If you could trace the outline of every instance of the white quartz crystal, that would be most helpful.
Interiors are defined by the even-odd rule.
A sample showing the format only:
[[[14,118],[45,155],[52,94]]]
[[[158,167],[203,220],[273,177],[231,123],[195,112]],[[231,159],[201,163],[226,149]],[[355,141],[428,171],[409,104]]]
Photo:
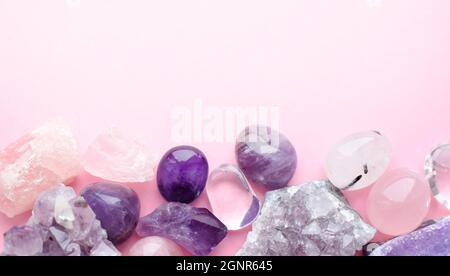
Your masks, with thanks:
[[[344,190],[358,190],[369,186],[379,179],[384,173],[389,165],[391,154],[391,147],[387,138],[378,132],[373,131],[358,133],[345,138],[332,148],[328,155],[325,168],[328,179],[337,187]]]

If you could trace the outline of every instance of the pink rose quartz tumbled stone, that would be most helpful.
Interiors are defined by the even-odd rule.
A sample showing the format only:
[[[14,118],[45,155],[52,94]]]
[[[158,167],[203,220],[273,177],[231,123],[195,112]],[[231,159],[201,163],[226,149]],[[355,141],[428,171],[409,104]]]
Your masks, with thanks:
[[[388,173],[379,180],[373,187],[369,195],[367,209],[367,213],[371,224],[381,232],[388,235],[395,236],[403,235],[412,232],[420,226],[428,213],[431,199],[431,194],[430,189],[424,178],[416,173],[407,169],[399,169]]]
[[[82,159],[82,163],[85,170],[89,173],[93,175],[109,181],[124,183],[146,182],[152,180],[154,176],[154,169],[156,160],[154,155],[150,154],[148,148],[137,142],[129,139],[118,129],[113,127],[103,133],[101,133],[89,147]]]
[[[177,244],[172,241],[168,239],[156,236],[144,238],[135,243],[129,251],[129,256],[182,256],[184,255],[182,250]]]
[[[58,120],[47,123],[21,138],[0,152],[0,211],[9,217],[13,217],[26,211],[31,210],[35,201],[40,193],[45,190],[60,183],[69,184],[74,180],[79,173],[81,169],[76,141],[68,125],[63,120]]]

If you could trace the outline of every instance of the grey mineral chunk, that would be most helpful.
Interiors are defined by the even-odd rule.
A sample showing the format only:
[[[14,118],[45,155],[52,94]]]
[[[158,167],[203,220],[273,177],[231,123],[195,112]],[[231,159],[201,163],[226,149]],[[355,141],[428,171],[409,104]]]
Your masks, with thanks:
[[[350,207],[341,193],[329,181],[315,181],[300,185],[268,192],[260,215],[253,225],[253,229],[248,235],[247,240],[237,255],[244,256],[314,256],[319,255],[342,256],[354,255],[357,250],[361,250],[364,245],[372,239],[376,232],[374,228],[364,222],[356,211]]]

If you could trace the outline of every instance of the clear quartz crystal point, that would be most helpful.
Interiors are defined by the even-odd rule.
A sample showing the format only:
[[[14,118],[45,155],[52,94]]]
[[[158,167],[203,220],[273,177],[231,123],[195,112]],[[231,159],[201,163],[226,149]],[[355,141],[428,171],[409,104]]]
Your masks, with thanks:
[[[215,169],[210,175],[206,189],[207,194],[213,214],[225,224],[229,230],[240,230],[250,225],[256,218],[260,211],[260,204],[259,200],[250,186],[246,178],[240,169],[236,166],[229,164],[224,164]]]
[[[431,152],[426,158],[425,163],[425,171],[426,177],[428,181],[432,192],[437,201],[442,204],[448,209],[450,209],[450,201],[448,197],[443,194],[441,190],[444,187],[438,187],[438,182],[445,182],[441,179],[446,176],[446,180],[448,180],[450,169],[450,144],[444,144],[438,146],[434,149]],[[440,179],[441,181],[437,181]]]

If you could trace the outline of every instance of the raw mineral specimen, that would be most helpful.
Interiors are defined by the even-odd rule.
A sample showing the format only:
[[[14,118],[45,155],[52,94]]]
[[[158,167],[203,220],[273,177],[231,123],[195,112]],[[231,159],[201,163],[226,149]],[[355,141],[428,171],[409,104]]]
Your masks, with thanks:
[[[375,249],[370,256],[450,256],[450,217],[447,217],[435,223],[415,231],[406,235],[395,238],[383,244]]]
[[[46,124],[24,136],[0,152],[0,211],[9,217],[13,217],[31,209],[35,200],[41,192],[60,183],[69,184],[79,174],[80,168],[79,156],[75,139],[69,127],[62,120],[57,120]]]
[[[51,188],[40,195],[35,204],[33,209],[32,216],[26,225],[11,228],[4,236],[4,250],[3,255],[14,256],[84,256],[88,255],[95,256],[118,256],[121,254],[107,238],[106,232],[101,226],[95,215],[86,202],[82,197],[77,197],[74,190],[61,184]]]
[[[106,180],[123,183],[146,182],[152,180],[154,175],[155,158],[144,145],[129,139],[121,132],[117,128],[113,127],[99,135],[96,139],[89,147],[87,151],[84,155],[82,161],[84,169],[91,174]]]
[[[208,172],[209,168],[207,160],[204,154],[197,148],[189,146],[180,146],[171,149],[163,156],[158,167],[157,174],[157,182],[159,190],[163,197],[168,201],[173,202],[190,203],[198,197],[204,190],[208,176]]]
[[[186,204],[180,203],[168,203],[163,205],[150,214],[142,218],[138,224],[136,231],[138,235],[142,237],[153,236],[161,236],[172,240],[192,253],[196,255],[207,255],[224,239],[227,234],[227,229],[225,225],[206,209],[192,207]]]
[[[376,230],[364,222],[355,210],[351,209],[340,192],[329,181],[316,181],[274,191],[267,193],[261,214],[253,224],[253,230],[248,234],[247,241],[236,255],[247,256],[314,256],[318,255],[339,256],[347,256],[354,255],[356,250],[361,250],[364,245],[374,237]]]
[[[235,148],[237,161],[239,166],[249,180],[266,188],[272,190],[286,187],[296,171],[297,163],[297,156],[296,151],[292,144],[284,135],[269,127],[260,125],[247,127],[239,136]]]
[[[135,191],[128,187],[123,185],[110,183],[96,183],[86,187],[81,193],[82,197],[84,198],[96,215],[96,218],[100,221],[102,226],[107,232],[109,240],[116,245],[126,241],[133,233],[139,220],[140,210],[140,203],[139,198]]]

